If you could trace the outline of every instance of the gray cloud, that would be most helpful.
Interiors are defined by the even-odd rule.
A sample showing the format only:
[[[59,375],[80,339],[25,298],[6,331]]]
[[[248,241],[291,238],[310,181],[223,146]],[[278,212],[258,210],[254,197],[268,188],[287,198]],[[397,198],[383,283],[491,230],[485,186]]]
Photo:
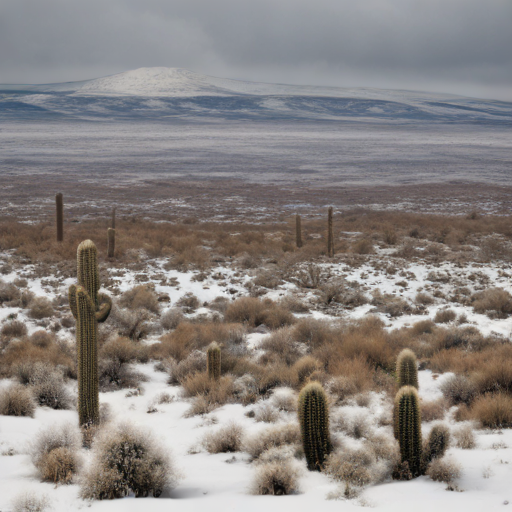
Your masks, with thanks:
[[[85,79],[145,66],[185,67],[200,72],[234,78],[279,82],[348,86],[368,86],[433,90],[512,100],[512,1],[505,0],[301,0],[84,0],[2,0],[0,4],[0,83],[36,83]]]

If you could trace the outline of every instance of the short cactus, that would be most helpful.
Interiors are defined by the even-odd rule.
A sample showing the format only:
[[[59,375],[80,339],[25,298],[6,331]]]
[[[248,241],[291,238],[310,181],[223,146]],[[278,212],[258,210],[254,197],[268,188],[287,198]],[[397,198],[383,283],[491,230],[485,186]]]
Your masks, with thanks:
[[[304,451],[306,458],[308,469],[320,471],[323,469],[325,461],[332,448],[329,430],[329,413],[326,394],[322,386],[317,382],[311,382],[302,389],[299,396],[298,414]]]
[[[328,213],[328,222],[327,251],[328,257],[333,257],[334,255],[334,248],[333,225],[333,208],[329,206]]]
[[[78,286],[72,284],[69,289],[69,298],[70,308],[76,320],[78,396],[79,425],[86,427],[98,424],[99,420],[99,408],[97,358],[97,323],[105,321],[108,317],[111,309],[111,299],[106,295],[98,292],[100,286],[96,247],[92,241],[86,240],[79,245],[77,252],[77,262]]]
[[[399,388],[403,386],[412,386],[418,389],[418,363],[415,354],[409,349],[403,349],[400,353],[397,359],[396,368],[397,379]]]
[[[208,346],[207,351],[207,369],[208,377],[213,380],[219,380],[221,375],[221,348],[217,343],[213,342]]]
[[[432,460],[442,458],[448,448],[450,441],[450,432],[447,426],[443,424],[435,424],[432,428],[426,441],[423,446],[422,461],[422,473],[425,473],[428,465]]]
[[[401,462],[407,462],[413,477],[419,476],[421,472],[422,452],[421,417],[419,403],[419,398],[417,390],[412,386],[403,386],[398,392],[395,399],[395,405],[397,417],[397,430],[401,456]]]
[[[300,249],[303,245],[302,239],[301,218],[299,214],[296,214],[296,247]]]
[[[63,197],[62,193],[56,193],[56,219],[57,241],[63,241]]]
[[[111,228],[108,228],[107,232],[108,238],[108,245],[107,254],[108,258],[113,258],[115,253],[115,229]]]

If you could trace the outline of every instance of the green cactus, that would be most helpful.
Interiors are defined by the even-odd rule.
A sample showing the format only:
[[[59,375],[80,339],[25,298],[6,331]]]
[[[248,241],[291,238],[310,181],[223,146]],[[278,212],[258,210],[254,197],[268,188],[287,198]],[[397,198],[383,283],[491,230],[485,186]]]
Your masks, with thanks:
[[[63,197],[62,193],[56,193],[56,218],[57,240],[59,242],[63,241]]]
[[[299,396],[299,401],[298,414],[304,451],[306,458],[308,469],[320,471],[323,469],[326,458],[332,448],[329,430],[329,413],[326,394],[322,386],[317,382],[311,382],[302,389]]]
[[[397,359],[396,367],[396,371],[399,388],[403,386],[412,386],[418,389],[418,366],[415,354],[409,349],[403,349],[400,353]]]
[[[328,230],[327,247],[327,251],[328,257],[333,257],[334,255],[334,248],[333,225],[333,208],[329,206],[328,213]]]
[[[395,404],[397,416],[398,442],[399,441],[401,456],[401,462],[408,462],[409,468],[414,477],[419,476],[421,472],[422,460],[422,445],[421,422],[421,417],[418,392],[413,386],[403,386],[398,392],[395,399]]]
[[[97,370],[97,323],[105,321],[109,316],[112,304],[110,297],[98,292],[100,286],[96,247],[92,241],[86,240],[79,245],[77,252],[77,262],[78,286],[72,284],[69,289],[69,298],[70,308],[76,320],[78,397],[79,422],[81,426],[88,427],[99,423],[99,417],[98,377]]]
[[[447,426],[443,424],[435,424],[432,428],[426,441],[423,446],[422,461],[422,474],[424,474],[430,462],[435,459],[439,459],[443,457],[450,444],[450,432]]]
[[[301,218],[299,214],[296,214],[296,247],[300,249],[303,245],[302,239]]]
[[[213,380],[219,380],[221,375],[221,349],[217,343],[212,342],[207,349],[207,369],[208,377]]]
[[[108,238],[108,247],[107,254],[108,258],[113,258],[115,253],[115,229],[113,228],[108,228],[107,232]]]

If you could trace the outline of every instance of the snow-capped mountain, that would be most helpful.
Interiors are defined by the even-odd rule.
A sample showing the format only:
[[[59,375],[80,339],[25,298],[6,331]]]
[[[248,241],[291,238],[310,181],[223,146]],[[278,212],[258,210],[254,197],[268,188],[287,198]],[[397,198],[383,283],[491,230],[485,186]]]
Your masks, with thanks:
[[[68,117],[77,119],[158,118],[163,120],[213,118],[225,119],[300,120],[415,121],[512,123],[512,103],[420,92],[358,88],[344,88],[257,83],[212,77],[179,68],[142,68],[98,79],[60,84],[32,85],[0,85],[0,118]]]

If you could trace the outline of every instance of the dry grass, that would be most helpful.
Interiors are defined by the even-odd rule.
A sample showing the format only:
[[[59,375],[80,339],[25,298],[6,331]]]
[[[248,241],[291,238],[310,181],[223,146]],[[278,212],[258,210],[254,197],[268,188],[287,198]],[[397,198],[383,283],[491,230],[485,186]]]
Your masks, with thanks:
[[[31,391],[22,385],[16,384],[11,384],[8,388],[3,388],[0,392],[0,415],[19,416],[24,416],[33,417],[35,412],[35,403]]]

